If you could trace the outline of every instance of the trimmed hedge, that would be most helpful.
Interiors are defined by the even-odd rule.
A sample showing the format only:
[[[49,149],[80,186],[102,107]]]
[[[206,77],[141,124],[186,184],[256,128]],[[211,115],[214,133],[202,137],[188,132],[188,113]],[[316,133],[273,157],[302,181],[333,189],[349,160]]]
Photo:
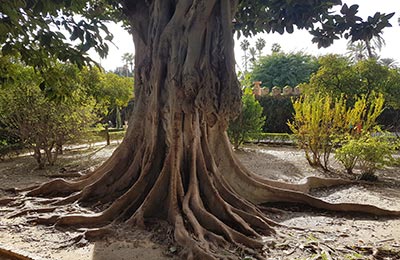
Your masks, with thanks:
[[[378,125],[382,126],[383,129],[387,131],[395,132],[399,133],[400,131],[400,109],[396,109],[392,108],[388,107],[390,108],[385,108],[381,114],[377,119]]]
[[[293,96],[258,96],[257,99],[263,108],[263,114],[266,118],[266,121],[263,127],[263,132],[270,133],[292,133],[287,124],[288,121],[293,119],[294,109],[293,110],[292,100]]]

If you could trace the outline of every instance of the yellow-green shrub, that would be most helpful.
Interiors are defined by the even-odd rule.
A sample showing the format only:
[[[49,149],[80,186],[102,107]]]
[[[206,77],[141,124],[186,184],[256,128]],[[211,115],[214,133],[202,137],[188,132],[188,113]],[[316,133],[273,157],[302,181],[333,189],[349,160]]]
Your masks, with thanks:
[[[319,94],[314,95],[306,95],[292,101],[295,112],[293,121],[288,123],[291,130],[295,135],[300,148],[304,149],[307,161],[313,166],[320,166],[327,170],[328,166],[329,156],[333,148],[333,140],[335,139],[335,135],[342,129],[341,123],[346,110],[345,100],[342,98],[334,100],[329,96],[323,96]]]
[[[335,99],[328,95],[314,94],[316,95],[305,95],[298,99],[292,101],[295,113],[293,121],[288,123],[296,138],[300,148],[304,149],[306,158],[311,166],[319,166],[327,170],[329,166],[329,158],[334,146],[346,138],[346,136],[360,136],[362,133],[367,132],[376,125],[376,119],[382,111],[383,107],[384,99],[382,95],[373,93],[368,97],[365,95],[357,98],[353,107],[346,107],[346,100],[343,96]]]

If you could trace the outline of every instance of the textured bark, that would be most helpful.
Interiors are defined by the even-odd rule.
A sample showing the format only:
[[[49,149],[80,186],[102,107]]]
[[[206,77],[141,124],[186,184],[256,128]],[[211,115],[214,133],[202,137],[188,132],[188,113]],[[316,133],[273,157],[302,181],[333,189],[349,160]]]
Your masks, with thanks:
[[[155,0],[151,1],[127,1],[125,8],[133,28],[132,33],[136,48],[135,73],[135,107],[125,139],[109,159],[95,171],[74,181],[58,179],[42,185],[24,194],[29,197],[47,197],[39,201],[46,206],[39,208],[22,210],[18,215],[35,212],[46,213],[64,205],[78,202],[82,205],[101,205],[103,210],[94,214],[78,214],[37,218],[35,222],[94,228],[107,227],[115,222],[144,226],[149,219],[167,220],[174,228],[175,241],[184,248],[183,256],[189,259],[210,259],[221,258],[221,248],[236,247],[260,257],[263,244],[260,237],[274,233],[273,225],[278,225],[267,218],[256,205],[268,202],[295,202],[329,210],[356,211],[382,215],[400,215],[397,211],[383,210],[372,206],[352,204],[331,204],[305,194],[310,188],[339,184],[345,181],[311,178],[301,184],[288,184],[261,179],[246,170],[234,156],[226,134],[227,120],[237,115],[240,104],[240,88],[235,75],[233,50],[232,23],[236,2],[228,0]],[[101,229],[93,229],[92,235],[100,235]]]

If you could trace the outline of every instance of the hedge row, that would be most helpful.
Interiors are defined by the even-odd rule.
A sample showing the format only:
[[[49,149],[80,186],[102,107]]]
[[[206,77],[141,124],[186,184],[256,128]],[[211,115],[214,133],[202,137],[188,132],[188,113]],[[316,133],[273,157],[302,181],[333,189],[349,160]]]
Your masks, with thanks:
[[[258,96],[257,99],[263,108],[263,114],[266,118],[266,121],[263,127],[263,132],[270,133],[291,133],[291,132],[287,124],[288,120],[292,120],[294,111],[292,103],[292,96],[280,96],[276,97],[272,96]]]

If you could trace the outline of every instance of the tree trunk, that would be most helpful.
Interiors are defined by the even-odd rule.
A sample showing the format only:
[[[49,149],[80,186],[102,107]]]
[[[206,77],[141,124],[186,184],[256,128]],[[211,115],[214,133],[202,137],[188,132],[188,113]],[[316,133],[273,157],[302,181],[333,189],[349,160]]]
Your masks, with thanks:
[[[41,169],[43,169],[45,165],[45,161],[42,156],[40,149],[38,146],[35,146],[33,147],[34,153],[33,155],[38,164],[38,168]]]
[[[109,206],[103,211],[90,216],[76,215],[60,216],[37,220],[44,223],[56,223],[60,225],[70,225],[103,227],[115,221],[144,225],[152,218],[167,220],[174,228],[175,241],[184,248],[184,257],[191,259],[210,259],[221,258],[221,248],[231,245],[256,254],[260,252],[263,246],[260,235],[272,233],[271,223],[255,204],[282,201],[298,202],[329,210],[360,211],[371,213],[395,215],[399,212],[378,209],[370,206],[347,204],[330,204],[303,193],[311,187],[319,186],[321,181],[314,177],[313,182],[296,185],[264,180],[246,171],[232,154],[232,149],[226,134],[228,120],[237,115],[240,105],[240,89],[234,69],[235,63],[233,49],[232,24],[236,1],[226,0],[217,1],[177,0],[126,1],[125,10],[131,24],[136,53],[135,66],[135,106],[125,138],[109,160],[92,173],[76,181],[54,180],[29,192],[28,196],[65,196],[57,205],[78,202],[88,204],[100,203]]]
[[[109,125],[107,124],[105,127],[106,142],[106,145],[110,145],[111,144],[110,137],[109,129]]]
[[[375,58],[375,56],[372,50],[371,43],[370,45],[370,40],[365,40],[366,47],[368,55],[369,60],[370,59]]]

